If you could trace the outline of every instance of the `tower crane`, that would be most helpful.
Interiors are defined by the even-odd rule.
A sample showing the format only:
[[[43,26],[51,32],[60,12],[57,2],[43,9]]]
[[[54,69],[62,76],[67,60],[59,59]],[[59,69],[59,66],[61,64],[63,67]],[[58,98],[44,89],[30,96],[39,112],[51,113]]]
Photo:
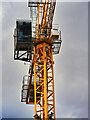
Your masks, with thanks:
[[[14,60],[20,60],[25,61],[31,63],[29,69],[29,75],[25,75],[23,78],[21,102],[26,102],[26,104],[34,104],[35,113],[34,114],[34,118],[37,120],[44,119],[42,120],[49,119],[55,119],[55,101],[54,82],[54,71],[53,66],[54,62],[53,59],[53,55],[58,54],[59,54],[61,43],[62,42],[61,37],[61,32],[59,26],[56,24],[52,24],[55,10],[56,0],[31,0],[28,2],[28,6],[30,9],[30,20],[19,20],[19,18],[16,22],[16,27],[14,31]]]

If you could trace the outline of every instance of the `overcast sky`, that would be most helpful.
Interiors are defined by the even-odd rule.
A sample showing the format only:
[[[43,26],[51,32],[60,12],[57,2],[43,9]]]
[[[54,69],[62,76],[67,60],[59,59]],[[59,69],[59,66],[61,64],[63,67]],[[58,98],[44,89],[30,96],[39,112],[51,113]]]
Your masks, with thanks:
[[[57,3],[56,8],[54,19],[54,23],[58,23],[61,29],[62,33],[62,43],[61,50],[59,55],[55,55],[54,57],[55,65],[54,63],[55,79],[55,97],[56,117],[58,118],[62,117],[63,118],[70,118],[74,117],[79,118],[87,118],[88,116],[88,3],[77,2],[73,3],[72,2],[62,3],[58,2],[60,3]],[[27,74],[28,70],[28,66],[27,65],[25,66],[23,62],[18,61],[14,61],[13,56],[14,46],[13,35],[13,31],[15,26],[15,22],[17,18],[29,18],[29,8],[27,7],[27,3],[17,3],[11,2],[13,3],[7,2],[9,3],[4,3],[2,4],[3,8],[2,29],[2,40],[3,38],[2,45],[2,77],[2,87],[3,85],[2,94],[3,98],[2,99],[3,103],[2,104],[2,117],[7,118],[32,118],[34,114],[34,106],[32,105],[26,105],[25,103],[21,103],[20,100],[21,93],[22,79],[25,74]]]

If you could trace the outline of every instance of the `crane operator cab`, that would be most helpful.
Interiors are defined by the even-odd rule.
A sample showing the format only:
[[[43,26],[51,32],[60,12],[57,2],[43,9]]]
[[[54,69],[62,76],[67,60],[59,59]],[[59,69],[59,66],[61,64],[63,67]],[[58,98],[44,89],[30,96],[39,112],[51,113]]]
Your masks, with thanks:
[[[18,60],[29,61],[32,59],[33,47],[32,43],[33,45],[32,38],[32,22],[29,20],[22,20],[24,19],[20,20],[22,19],[16,21],[16,28],[14,30],[14,36],[13,34],[14,40],[14,60]]]

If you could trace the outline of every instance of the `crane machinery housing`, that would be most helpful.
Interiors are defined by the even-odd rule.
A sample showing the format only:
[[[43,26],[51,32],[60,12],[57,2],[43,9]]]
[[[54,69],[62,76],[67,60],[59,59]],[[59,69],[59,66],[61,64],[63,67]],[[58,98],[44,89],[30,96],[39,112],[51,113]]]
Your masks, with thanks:
[[[17,19],[16,23],[16,27],[14,30],[14,60],[19,60],[31,63],[29,69],[29,75],[25,75],[23,78],[23,82],[21,96],[21,102],[26,102],[26,104],[34,104],[35,108],[35,112],[34,117],[36,120],[39,120],[44,119],[42,120],[49,119],[55,119],[55,101],[54,82],[54,73],[53,66],[54,62],[53,59],[53,55],[58,54],[59,54],[61,43],[62,42],[61,37],[61,33],[60,28],[58,24],[52,24],[53,20],[56,2],[56,0],[29,0],[28,2],[28,6],[30,9],[30,20],[21,19]]]

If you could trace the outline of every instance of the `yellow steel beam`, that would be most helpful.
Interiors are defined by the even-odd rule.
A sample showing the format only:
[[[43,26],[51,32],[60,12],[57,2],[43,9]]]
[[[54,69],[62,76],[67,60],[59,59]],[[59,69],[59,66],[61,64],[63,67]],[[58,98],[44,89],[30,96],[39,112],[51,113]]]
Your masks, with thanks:
[[[40,43],[42,44],[38,44],[35,48],[34,55],[35,56],[34,59],[34,91],[35,95],[34,93],[35,97],[35,114],[38,114],[41,118],[42,116],[43,120],[47,119],[49,114],[52,112],[50,111],[55,112],[54,109],[55,111],[54,98],[54,88],[53,90],[54,86],[53,88],[54,83],[53,85],[54,81],[53,68],[53,61],[52,57],[53,57],[52,49],[49,44],[44,43]],[[43,54],[42,53],[42,58],[37,59],[37,57],[38,57],[40,53],[40,49],[41,49]],[[36,92],[37,93],[41,94],[41,98],[39,99],[37,98],[40,98],[36,96]],[[44,65],[39,68],[41,69],[37,69],[37,65],[39,64],[40,65]],[[40,81],[37,81],[37,79],[42,81],[38,82]],[[46,52],[46,48],[48,48],[47,50]],[[37,107],[37,105],[39,106],[41,107]],[[41,90],[38,89],[41,88]],[[52,103],[47,103],[50,102]],[[55,114],[54,117],[55,119]],[[47,58],[48,56],[48,60]],[[48,73],[48,77],[47,75]],[[48,95],[47,93],[48,91]],[[51,106],[52,104],[52,108]]]
[[[52,80],[53,84],[53,99],[54,111],[54,119],[55,117],[55,98],[54,85],[54,73],[53,66],[53,62],[52,64],[52,72],[53,82]],[[52,52],[51,58],[52,56],[52,62],[53,60],[53,49],[51,49],[51,54]]]
[[[34,63],[34,96],[35,108],[35,116],[37,112],[36,111],[36,63]],[[35,46],[34,48],[34,56],[35,54]],[[36,58],[33,59],[36,60]],[[35,62],[36,62],[36,61],[35,60]]]
[[[39,20],[40,8],[40,4],[38,4],[38,13],[37,26],[37,40],[39,37]],[[40,0],[37,1],[40,2]]]
[[[47,110],[48,112],[47,107],[47,74],[46,61],[46,51],[45,50],[46,46],[44,42],[44,54],[43,52],[44,56],[44,90],[45,102],[45,118],[49,117],[48,116]]]
[[[39,88],[40,88],[41,85],[42,87],[42,83],[43,84],[45,83],[43,82],[40,84],[40,86],[39,86],[38,86],[36,90]]]

